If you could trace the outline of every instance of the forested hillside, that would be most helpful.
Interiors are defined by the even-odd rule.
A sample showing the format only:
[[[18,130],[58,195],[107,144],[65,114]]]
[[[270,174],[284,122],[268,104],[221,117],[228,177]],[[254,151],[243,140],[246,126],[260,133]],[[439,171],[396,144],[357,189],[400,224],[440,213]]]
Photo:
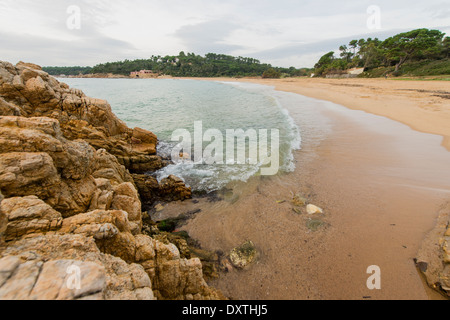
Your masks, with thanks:
[[[389,74],[396,76],[408,74],[409,75],[431,75],[450,74],[450,64],[449,60],[450,50],[450,37],[445,37],[445,34],[438,30],[418,29],[407,32],[398,34],[382,41],[376,38],[353,40],[347,45],[340,46],[338,58],[333,51],[323,55],[315,66],[315,72],[316,76],[323,76],[332,73],[339,73],[351,68],[365,68],[366,72],[362,76],[382,76]]]
[[[128,76],[132,71],[147,70],[151,70],[156,73],[179,77],[232,77],[255,76],[262,76],[278,78],[284,76],[306,76],[312,69],[280,68],[273,67],[269,64],[262,63],[257,59],[241,57],[237,57],[221,54],[208,53],[204,57],[193,53],[188,53],[180,52],[179,56],[153,56],[148,59],[129,60],[114,62],[110,62],[97,65],[92,68],[68,67],[45,67],[44,70],[53,75],[74,75],[91,73],[104,74],[111,73],[117,75],[121,75]]]

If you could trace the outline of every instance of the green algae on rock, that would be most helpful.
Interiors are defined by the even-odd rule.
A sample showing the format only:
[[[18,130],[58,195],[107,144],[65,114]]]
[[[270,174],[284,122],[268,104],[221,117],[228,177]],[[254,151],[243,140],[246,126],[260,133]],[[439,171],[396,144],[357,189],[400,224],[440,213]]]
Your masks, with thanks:
[[[247,241],[240,246],[233,249],[230,254],[230,258],[231,262],[236,268],[243,269],[249,266],[256,261],[258,257],[258,253],[254,244],[252,241]]]

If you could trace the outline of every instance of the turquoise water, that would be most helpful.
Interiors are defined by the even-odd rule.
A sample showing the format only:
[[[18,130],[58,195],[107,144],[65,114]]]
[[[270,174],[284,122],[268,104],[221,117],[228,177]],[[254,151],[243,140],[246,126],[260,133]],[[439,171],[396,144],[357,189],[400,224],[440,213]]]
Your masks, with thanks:
[[[278,128],[280,136],[280,172],[288,172],[294,170],[293,150],[300,148],[301,140],[299,129],[277,98],[273,90],[267,87],[252,84],[200,81],[192,80],[150,79],[59,79],[74,88],[81,89],[88,96],[108,100],[114,113],[131,128],[138,127],[154,132],[160,140],[158,151],[167,155],[178,142],[171,141],[172,133],[178,129],[185,129],[194,134],[194,122],[201,121],[203,125],[203,132],[209,129],[219,129],[224,135],[227,129],[259,130],[264,128],[270,131]],[[258,173],[262,163],[233,165],[181,163],[167,167],[156,174],[161,179],[171,174],[179,176],[196,190],[212,191],[224,187],[231,181],[239,180],[244,181]],[[204,142],[203,148],[211,142]]]

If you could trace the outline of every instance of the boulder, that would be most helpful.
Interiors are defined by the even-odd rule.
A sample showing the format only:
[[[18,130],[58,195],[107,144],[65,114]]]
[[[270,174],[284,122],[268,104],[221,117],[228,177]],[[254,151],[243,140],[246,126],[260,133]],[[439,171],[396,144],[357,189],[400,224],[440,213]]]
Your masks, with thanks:
[[[10,245],[3,253],[3,258],[0,257],[0,299],[11,300],[59,300],[94,299],[117,300],[121,299],[130,300],[155,300],[150,279],[143,267],[137,264],[128,264],[119,258],[100,253],[93,239],[80,235],[57,235],[44,235],[23,239]]]
[[[440,211],[436,226],[425,238],[415,260],[418,270],[424,275],[427,282],[430,287],[444,295],[450,297],[450,223],[450,209],[448,206]]]
[[[61,214],[35,196],[29,196],[27,197],[20,197],[10,198],[3,201],[0,208],[0,215],[5,216],[6,227],[4,233],[4,237],[7,242],[21,237],[28,234],[41,233],[58,230],[62,224],[62,218]]]
[[[159,183],[156,178],[149,175],[141,174],[132,174],[132,176],[142,201],[147,204],[151,204],[159,198],[159,187],[160,189]]]
[[[156,178],[149,175],[141,174],[132,174],[137,189],[141,197],[142,202],[147,205],[151,205],[156,201],[164,201],[166,202],[184,200],[192,198],[192,191],[190,187],[187,187],[183,180],[177,177],[172,175],[164,179],[159,183]]]
[[[132,141],[133,150],[138,152],[150,154],[156,154],[156,147],[158,142],[157,137],[156,135],[149,131],[143,129],[137,128],[135,128],[132,134],[132,138],[131,143]]]
[[[256,261],[258,257],[258,253],[255,246],[252,241],[247,241],[238,247],[234,248],[230,253],[230,261],[235,267],[240,269],[244,269],[248,267]]]
[[[161,180],[159,189],[160,197],[168,201],[176,201],[190,199],[192,196],[192,192],[191,188],[186,186],[183,180],[175,176],[171,175],[169,177]]]

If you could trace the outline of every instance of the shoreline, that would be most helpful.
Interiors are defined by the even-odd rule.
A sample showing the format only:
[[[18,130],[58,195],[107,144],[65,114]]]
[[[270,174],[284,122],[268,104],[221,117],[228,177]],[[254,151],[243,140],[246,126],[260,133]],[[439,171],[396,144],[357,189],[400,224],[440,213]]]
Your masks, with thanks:
[[[235,188],[240,200],[236,203],[202,204],[202,211],[183,228],[208,250],[229,252],[232,248],[247,240],[252,240],[262,254],[259,262],[248,270],[230,272],[211,284],[227,295],[237,299],[334,299],[442,299],[440,295],[426,286],[413,261],[425,237],[435,225],[438,212],[448,198],[450,189],[449,153],[440,146],[441,138],[435,135],[419,133],[398,122],[374,115],[321,101],[310,99],[314,106],[288,110],[302,130],[309,126],[310,132],[302,132],[303,147],[294,155],[298,162],[296,171],[288,175],[266,179],[255,177],[247,183]],[[324,222],[324,227],[313,233],[304,226],[311,216],[294,214],[289,202],[290,191],[302,193],[311,202],[325,209],[325,214],[316,218]],[[367,267],[374,264],[380,266],[383,271],[383,290],[375,292],[366,289]],[[314,128],[327,122],[331,131],[321,138],[315,135]],[[173,205],[172,209],[178,210],[181,205]],[[278,204],[277,200],[286,200],[284,204]],[[310,115],[304,120],[305,111]]]
[[[448,174],[449,153],[440,146],[442,138],[436,135],[419,133],[395,121],[368,113],[370,108],[391,103],[392,93],[403,92],[397,98],[400,107],[395,110],[400,117],[407,106],[413,106],[414,120],[425,120],[421,116],[420,101],[432,98],[434,93],[444,91],[433,84],[431,88],[396,86],[390,94],[380,95],[381,88],[364,87],[365,79],[339,80],[334,79],[312,91],[321,97],[326,95],[330,99],[338,97],[351,102],[355,94],[360,100],[364,90],[373,90],[374,101],[367,95],[359,101],[370,101],[359,111],[326,102],[323,98],[317,100],[311,99],[313,107],[288,110],[301,129],[310,126],[311,131],[306,135],[302,134],[303,148],[295,154],[297,169],[293,174],[265,179],[254,177],[248,183],[236,184],[230,199],[215,203],[200,202],[196,205],[190,202],[169,204],[166,211],[173,212],[202,210],[183,228],[207,250],[226,253],[246,240],[253,240],[261,254],[260,261],[248,270],[240,271],[235,270],[210,283],[231,298],[249,300],[274,299],[391,299],[441,299],[440,295],[427,287],[417,271],[413,261],[425,237],[434,226],[437,214],[448,197],[450,176],[443,182],[438,171]],[[313,233],[305,225],[310,218],[304,214],[297,216],[289,205],[290,192],[301,192],[311,202],[325,209],[325,215],[313,218],[323,221],[323,228]],[[277,84],[287,80],[235,79],[193,79],[192,80],[249,82],[271,86],[277,90],[298,94],[297,90],[310,90],[297,85],[299,80],[307,81],[314,86],[310,79],[287,79],[288,86],[281,90]],[[376,262],[383,269],[383,290],[379,292],[368,291],[365,285],[367,279],[366,268]],[[325,123],[329,126],[329,133],[320,139],[312,132]],[[447,98],[434,97],[440,101],[439,107],[447,111]],[[435,121],[443,112],[427,110]],[[380,128],[368,129],[373,121],[381,121]],[[312,124],[303,119],[305,111],[309,112]],[[292,243],[301,248],[301,253],[292,251]],[[412,92],[419,96],[416,101],[407,96]],[[433,163],[435,159],[446,159],[437,165]],[[385,80],[372,80],[379,86]],[[428,166],[435,172],[431,176],[427,170]],[[419,162],[412,161],[418,154]],[[280,205],[279,200],[287,201]]]
[[[247,82],[275,87],[276,91],[290,92],[317,99],[332,102],[354,110],[360,110],[377,115],[386,117],[390,119],[407,125],[417,131],[439,135],[443,137],[442,145],[450,152],[450,93],[450,83],[446,81],[413,81],[390,79],[339,79],[305,78],[270,79],[244,78],[240,79],[232,78],[175,78],[173,79],[183,79],[234,82]]]

